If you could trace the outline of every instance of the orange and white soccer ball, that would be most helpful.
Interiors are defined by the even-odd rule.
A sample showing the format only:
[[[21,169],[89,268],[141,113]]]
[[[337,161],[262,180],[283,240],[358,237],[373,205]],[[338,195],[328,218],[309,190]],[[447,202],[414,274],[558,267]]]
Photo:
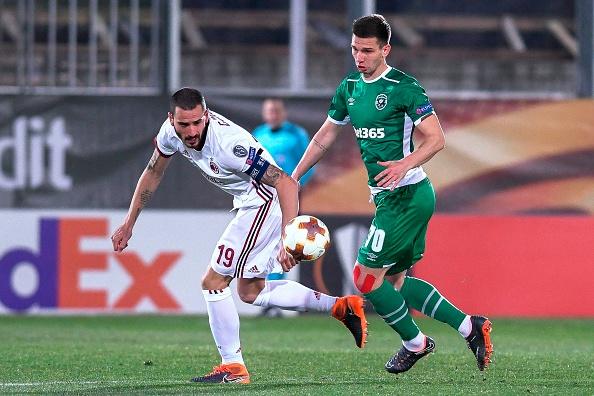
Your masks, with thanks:
[[[326,252],[330,245],[330,239],[329,230],[323,222],[314,216],[306,215],[300,215],[291,220],[285,227],[284,231],[283,244],[286,251],[294,257],[297,261],[304,260],[306,261],[315,260],[320,257]]]

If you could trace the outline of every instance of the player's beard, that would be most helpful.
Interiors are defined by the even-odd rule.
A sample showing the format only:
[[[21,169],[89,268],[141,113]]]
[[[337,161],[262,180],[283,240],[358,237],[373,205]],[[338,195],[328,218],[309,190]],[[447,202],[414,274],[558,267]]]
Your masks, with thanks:
[[[194,144],[192,145],[187,142],[188,141],[184,141],[184,145],[186,145],[186,147],[194,149],[197,149],[199,145],[201,140],[200,136],[199,135],[196,139]]]
[[[195,149],[199,146],[201,139],[202,135],[198,135],[196,141],[194,145],[192,145],[188,144],[187,140],[182,137],[180,133],[175,129],[175,126],[173,126],[175,132],[179,139],[183,142],[186,147],[190,148]]]

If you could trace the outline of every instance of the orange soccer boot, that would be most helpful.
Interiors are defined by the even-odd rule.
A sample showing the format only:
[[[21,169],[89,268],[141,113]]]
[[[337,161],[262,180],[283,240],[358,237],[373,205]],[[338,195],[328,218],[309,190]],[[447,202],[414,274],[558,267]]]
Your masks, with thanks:
[[[472,329],[470,334],[466,339],[468,347],[472,352],[476,359],[478,368],[482,371],[491,363],[493,351],[493,343],[492,345],[490,334],[492,330],[492,323],[488,318],[481,316],[471,316]]]
[[[368,332],[367,327],[368,324],[366,320],[364,309],[364,301],[362,297],[354,295],[349,295],[351,296],[339,297],[333,306],[331,312],[332,316],[343,323],[354,336],[356,345],[362,349],[365,345]]]
[[[238,363],[228,363],[215,366],[211,372],[203,376],[192,378],[190,381],[200,383],[233,383],[250,384],[250,376],[244,364]]]

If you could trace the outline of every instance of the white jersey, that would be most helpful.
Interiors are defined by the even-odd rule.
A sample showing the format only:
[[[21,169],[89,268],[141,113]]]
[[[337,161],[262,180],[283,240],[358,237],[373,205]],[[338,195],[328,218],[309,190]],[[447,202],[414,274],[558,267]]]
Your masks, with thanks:
[[[260,157],[272,164],[277,166],[272,157],[256,139],[247,131],[221,115],[209,109],[209,123],[203,132],[207,135],[203,139],[204,143],[200,150],[188,148],[178,136],[167,118],[162,125],[155,139],[155,145],[160,154],[165,157],[169,157],[178,152],[188,159],[192,165],[198,168],[206,179],[234,197],[233,204],[234,208],[241,208],[258,207],[273,199],[276,200],[276,189],[256,182],[254,178],[261,176],[253,161]]]

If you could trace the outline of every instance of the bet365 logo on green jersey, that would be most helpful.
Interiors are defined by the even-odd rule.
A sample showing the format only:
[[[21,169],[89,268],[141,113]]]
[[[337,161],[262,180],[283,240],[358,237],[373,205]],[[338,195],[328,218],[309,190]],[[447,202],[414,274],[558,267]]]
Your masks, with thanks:
[[[385,137],[385,134],[384,129],[386,128],[367,128],[361,127],[363,128],[356,128],[354,129],[356,137],[359,138],[381,138]]]

